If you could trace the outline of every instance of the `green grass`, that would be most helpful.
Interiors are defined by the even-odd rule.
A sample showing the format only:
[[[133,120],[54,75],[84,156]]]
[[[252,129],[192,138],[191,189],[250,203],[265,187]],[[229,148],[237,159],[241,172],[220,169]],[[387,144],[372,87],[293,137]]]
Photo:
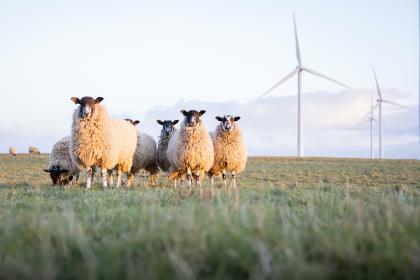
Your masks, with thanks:
[[[403,278],[412,279],[420,277],[420,161],[377,161],[345,159],[250,158],[246,172],[238,178],[238,191],[221,188],[211,190],[206,181],[201,191],[176,190],[166,187],[164,177],[159,178],[159,187],[149,188],[146,179],[138,177],[136,188],[129,190],[102,189],[96,185],[91,191],[79,186],[64,188],[52,188],[47,174],[42,171],[47,161],[47,155],[12,157],[0,154],[0,279],[53,279],[86,278],[119,279],[124,278],[169,279],[245,278],[258,279],[326,279],[368,279]]]

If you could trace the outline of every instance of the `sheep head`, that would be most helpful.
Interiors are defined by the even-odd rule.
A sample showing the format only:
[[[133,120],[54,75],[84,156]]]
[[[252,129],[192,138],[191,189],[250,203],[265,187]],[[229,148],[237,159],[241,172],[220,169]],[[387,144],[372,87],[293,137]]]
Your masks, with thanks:
[[[140,122],[139,120],[126,119],[124,120],[129,122],[134,126],[138,125]]]
[[[180,121],[178,120],[173,120],[175,121],[167,120],[163,121],[159,120],[157,120],[157,123],[161,125],[162,125],[162,133],[168,136],[171,135],[174,130],[174,126]]]
[[[234,117],[230,115],[226,115],[222,117],[218,116],[216,116],[216,120],[220,121],[222,130],[226,132],[230,132],[234,130],[235,126],[235,122],[236,122],[241,118],[238,116]]]
[[[101,97],[93,98],[89,96],[86,96],[80,99],[76,97],[72,97],[71,100],[76,104],[80,105],[79,108],[79,117],[85,119],[90,118],[93,114],[95,110],[96,105],[100,103],[105,98]]]
[[[185,119],[185,123],[187,127],[192,128],[193,128],[200,125],[201,121],[201,116],[205,114],[206,111],[204,110],[199,111],[193,110],[188,111],[184,110],[179,111],[184,115]]]
[[[53,184],[53,186],[58,185],[64,185],[68,184],[69,181],[72,180],[73,176],[69,175],[69,170],[61,169],[60,166],[54,166],[50,169],[44,169],[45,172],[49,173]]]

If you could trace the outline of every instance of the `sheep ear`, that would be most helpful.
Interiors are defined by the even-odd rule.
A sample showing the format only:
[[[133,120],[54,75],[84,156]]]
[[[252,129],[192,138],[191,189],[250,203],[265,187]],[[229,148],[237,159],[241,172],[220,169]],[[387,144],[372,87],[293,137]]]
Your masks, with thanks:
[[[240,120],[241,117],[237,116],[238,117],[234,117],[234,121],[236,122],[236,121]]]
[[[215,119],[219,121],[220,121],[224,120],[219,116],[216,116]]]
[[[135,126],[139,124],[141,122],[138,120],[136,120],[131,123]]]
[[[207,112],[205,110],[201,110],[199,113],[201,117],[203,115]]]
[[[102,97],[98,97],[95,99],[95,103],[97,103],[97,104],[103,101],[105,99]]]
[[[164,123],[160,120],[156,120],[158,124],[163,125]]]
[[[80,99],[76,97],[72,97],[71,100],[72,101],[76,104],[80,104]]]
[[[49,173],[52,172],[48,169],[44,169],[45,172]]]
[[[132,120],[127,118],[123,120],[126,120],[124,121],[132,122]]]
[[[172,122],[172,126],[176,125],[179,121],[180,120],[175,120]]]
[[[63,169],[65,170],[59,170],[60,173],[68,172],[70,170]]]
[[[181,110],[180,112],[185,116],[186,116],[188,112],[185,110]]]

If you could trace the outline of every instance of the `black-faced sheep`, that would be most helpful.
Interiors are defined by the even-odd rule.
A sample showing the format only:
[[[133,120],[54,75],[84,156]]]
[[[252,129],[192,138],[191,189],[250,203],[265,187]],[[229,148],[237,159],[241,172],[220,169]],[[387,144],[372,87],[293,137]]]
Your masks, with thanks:
[[[167,172],[169,172],[170,164],[169,160],[168,160],[166,152],[167,152],[169,141],[172,136],[176,130],[175,125],[180,121],[176,120],[172,121],[170,120],[160,121],[162,120],[157,120],[158,124],[162,125],[162,129],[159,138],[157,152],[157,159],[158,165],[162,171]]]
[[[53,185],[66,185],[71,182],[75,176],[75,182],[77,183],[79,176],[80,169],[78,167],[73,161],[70,154],[70,136],[68,136],[55,143],[49,156],[48,169],[43,170],[49,173],[52,180]]]
[[[135,174],[136,174],[142,169],[150,173],[151,177],[152,185],[155,185],[155,175],[159,173],[159,168],[157,162],[157,149],[155,140],[149,135],[145,133],[138,132],[137,139],[137,147],[133,159],[133,163],[130,171],[128,175],[128,187],[133,183]],[[134,121],[130,119],[125,120],[129,122],[134,126],[140,123],[138,120]]]
[[[237,122],[241,117],[234,117],[226,114],[223,118],[218,116],[216,118],[220,123],[217,127],[215,132],[211,134],[214,147],[214,162],[212,167],[208,174],[211,179],[211,183],[213,184],[213,176],[222,175],[224,184],[226,184],[227,171],[231,173],[233,184],[236,185],[236,175],[244,170],[247,160],[247,151],[244,139],[240,128]]]
[[[131,168],[134,154],[137,144],[137,136],[136,129],[129,123],[124,120],[119,120],[110,118],[107,113],[105,108],[99,103],[104,99],[101,96],[95,99],[91,97],[84,97],[80,99],[76,97],[70,98],[74,103],[79,105],[73,115],[73,119],[71,137],[71,156],[80,168],[87,168],[88,176],[86,186],[90,189],[94,174],[93,166],[101,167],[103,186],[107,187],[107,170],[117,168],[117,178],[116,187],[119,188],[121,180],[121,173],[128,173]]]
[[[169,178],[177,178],[171,175],[175,173],[180,174],[181,176],[185,174],[189,184],[191,187],[191,176],[193,176],[197,185],[201,185],[200,175],[207,171],[212,167],[214,158],[213,144],[209,134],[201,117],[206,112],[203,110],[199,112],[194,110],[188,111],[183,110],[180,112],[184,115],[184,119],[182,122],[179,130],[174,133],[169,142],[167,154],[171,166],[170,169],[171,174]]]

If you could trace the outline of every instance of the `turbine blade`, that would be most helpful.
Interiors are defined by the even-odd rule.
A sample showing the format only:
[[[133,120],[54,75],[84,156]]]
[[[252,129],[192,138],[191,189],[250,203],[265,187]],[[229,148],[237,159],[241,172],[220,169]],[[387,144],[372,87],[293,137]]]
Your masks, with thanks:
[[[363,123],[364,122],[366,118],[370,117],[370,116],[378,106],[379,104],[380,103],[376,103],[366,115],[364,115],[364,117],[360,119],[359,124]]]
[[[350,87],[336,80],[321,73],[317,71],[306,67],[302,67],[302,69],[312,74],[320,77],[335,83],[344,87],[350,89]]]
[[[408,107],[403,105],[390,101],[382,99],[382,102],[386,103],[402,108],[407,109],[411,109]]]
[[[284,83],[285,82],[290,79],[297,73],[298,69],[297,68],[288,74],[282,79],[269,89],[260,96],[257,100],[259,100],[261,99],[271,92],[280,85]]]
[[[379,86],[379,85],[375,69],[372,65],[372,68],[375,80],[377,91],[377,93],[380,99],[382,99],[382,95],[381,90]]]
[[[294,28],[295,37],[295,41],[296,55],[299,66],[301,65],[301,56],[299,43],[298,36],[296,21],[295,14],[293,14]]]

